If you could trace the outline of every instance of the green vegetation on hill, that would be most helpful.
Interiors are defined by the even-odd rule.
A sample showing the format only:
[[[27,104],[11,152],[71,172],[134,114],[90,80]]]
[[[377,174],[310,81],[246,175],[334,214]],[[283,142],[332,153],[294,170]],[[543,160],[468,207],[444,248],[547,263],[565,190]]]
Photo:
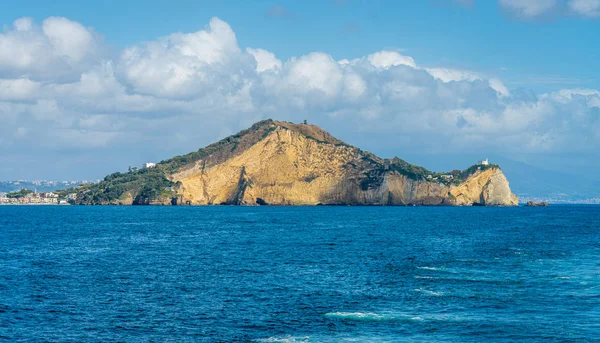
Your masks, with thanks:
[[[191,165],[197,161],[210,157],[209,163],[213,164],[217,164],[224,161],[258,142],[263,139],[271,132],[275,130],[274,122],[271,118],[256,123],[248,129],[240,131],[236,134],[227,137],[219,141],[199,150],[185,155],[177,156],[159,163],[163,170],[168,173],[174,173],[178,171],[182,168]]]
[[[500,169],[499,165],[493,164],[489,164],[487,165],[474,165],[459,173],[458,175],[458,179],[460,180],[464,180],[479,170],[484,171],[490,169]]]
[[[20,191],[16,192],[12,192],[7,194],[6,197],[9,198],[22,198],[34,193],[33,191],[25,189],[21,189]]]
[[[402,175],[404,175],[410,179],[418,180],[419,179],[426,179],[428,175],[434,174],[426,168],[411,164],[397,157],[393,158],[385,161],[385,164],[388,169],[399,173]]]
[[[135,198],[134,201],[142,202],[147,199],[167,198],[176,194],[170,189],[176,185],[171,181],[167,179],[164,172],[161,168],[156,167],[154,168],[145,168],[125,173],[118,172],[108,175],[100,183],[93,185],[84,185],[79,188],[77,202],[84,204],[118,204],[123,197],[128,194]]]

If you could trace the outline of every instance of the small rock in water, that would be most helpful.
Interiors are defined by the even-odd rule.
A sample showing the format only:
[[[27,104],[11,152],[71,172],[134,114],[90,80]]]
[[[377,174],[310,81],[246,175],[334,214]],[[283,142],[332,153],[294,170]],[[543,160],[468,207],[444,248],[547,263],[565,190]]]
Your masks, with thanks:
[[[547,207],[548,205],[548,203],[546,202],[538,202],[528,201],[526,205],[526,206],[539,207]]]

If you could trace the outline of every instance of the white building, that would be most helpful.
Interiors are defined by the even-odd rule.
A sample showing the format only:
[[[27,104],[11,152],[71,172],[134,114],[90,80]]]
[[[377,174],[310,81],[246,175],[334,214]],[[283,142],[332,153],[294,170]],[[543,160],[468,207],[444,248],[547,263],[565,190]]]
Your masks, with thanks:
[[[43,192],[45,193],[41,193],[41,197],[44,198],[58,198],[58,195],[52,192]]]
[[[478,161],[478,165],[489,165],[489,163],[488,158],[484,159],[486,160]]]
[[[144,164],[144,167],[147,168],[152,168],[156,167],[156,164],[151,162],[148,162]]]

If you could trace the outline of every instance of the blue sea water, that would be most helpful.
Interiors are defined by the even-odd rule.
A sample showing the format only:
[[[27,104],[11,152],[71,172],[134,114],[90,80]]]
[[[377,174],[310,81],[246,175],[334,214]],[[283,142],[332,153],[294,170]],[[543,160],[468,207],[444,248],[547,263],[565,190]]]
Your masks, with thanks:
[[[544,208],[358,207],[0,207],[0,341],[97,342],[571,342],[600,341],[600,206],[553,206]]]

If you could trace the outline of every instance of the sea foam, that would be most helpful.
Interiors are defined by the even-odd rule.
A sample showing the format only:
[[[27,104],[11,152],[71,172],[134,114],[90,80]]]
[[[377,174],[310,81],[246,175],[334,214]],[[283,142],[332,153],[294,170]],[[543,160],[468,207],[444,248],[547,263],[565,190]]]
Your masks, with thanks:
[[[261,339],[254,340],[257,342],[270,343],[303,343],[310,342],[310,336],[287,336],[283,337],[272,337]]]
[[[368,312],[331,312],[324,315],[326,317],[346,320],[361,321],[381,321],[404,320],[422,320],[422,317],[403,314],[380,313]]]

